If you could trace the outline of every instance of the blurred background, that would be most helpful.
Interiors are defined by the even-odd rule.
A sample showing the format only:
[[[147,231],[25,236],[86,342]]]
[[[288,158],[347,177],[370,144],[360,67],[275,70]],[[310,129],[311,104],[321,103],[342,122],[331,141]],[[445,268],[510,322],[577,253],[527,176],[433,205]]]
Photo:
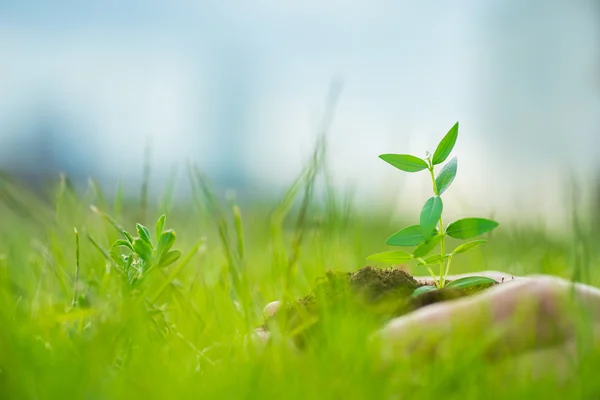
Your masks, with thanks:
[[[450,213],[491,215],[500,220],[540,220],[559,227],[568,217],[566,202],[579,201],[587,207],[600,193],[600,4],[597,0],[419,1],[359,0],[351,1],[214,1],[164,0],[77,1],[5,0],[0,2],[0,169],[34,186],[63,172],[79,183],[93,175],[111,192],[122,182],[128,190],[137,193],[142,180],[145,152],[149,149],[151,191],[159,192],[170,178],[179,170],[178,194],[186,196],[185,162],[195,162],[219,187],[234,188],[247,197],[281,195],[308,160],[322,125],[332,84],[341,89],[328,135],[328,168],[337,191],[352,190],[358,208],[414,212],[421,207],[431,189],[425,174],[405,175],[376,158],[380,153],[411,153],[421,156],[433,149],[455,121],[460,121],[460,133],[455,152],[459,160],[459,174],[445,201]]]

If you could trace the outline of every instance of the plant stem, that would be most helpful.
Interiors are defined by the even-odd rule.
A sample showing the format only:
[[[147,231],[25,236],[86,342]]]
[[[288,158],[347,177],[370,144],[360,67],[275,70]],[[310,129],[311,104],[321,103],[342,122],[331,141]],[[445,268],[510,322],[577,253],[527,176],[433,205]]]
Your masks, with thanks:
[[[440,254],[441,258],[440,265],[440,274],[439,278],[440,284],[440,288],[443,288],[445,286],[445,282],[444,265],[445,261],[444,257],[445,253],[445,235],[446,234],[442,233],[442,238],[440,241]],[[441,216],[440,215],[439,226],[440,232],[444,232],[443,227],[443,221]]]
[[[433,279],[436,287],[439,287],[439,284],[437,278],[436,280],[436,276],[429,265],[422,259],[424,258],[418,258],[417,260],[421,262],[427,269],[430,275]]]
[[[447,276],[449,272],[450,266],[452,259],[451,255],[448,259],[446,266],[445,272],[443,278],[444,285]]]
[[[443,288],[445,285],[445,281],[444,266],[445,262],[444,258],[445,252],[445,235],[443,225],[443,220],[440,214],[439,225],[439,231],[442,236],[440,243],[440,254],[441,258],[440,262],[439,283],[438,288]],[[439,197],[439,191],[435,180],[434,169],[433,165],[430,158],[428,158],[429,168],[428,168],[431,177],[434,194]]]
[[[428,160],[430,165],[429,166],[428,170],[429,170],[432,181],[433,189],[435,195],[439,197],[439,193],[435,179],[433,165],[432,165],[430,160]]]

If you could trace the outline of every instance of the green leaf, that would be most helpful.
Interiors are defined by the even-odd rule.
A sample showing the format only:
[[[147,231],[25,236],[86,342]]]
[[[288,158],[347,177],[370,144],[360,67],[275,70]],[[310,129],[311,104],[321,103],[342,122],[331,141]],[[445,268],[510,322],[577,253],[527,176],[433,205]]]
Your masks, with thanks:
[[[412,292],[411,297],[416,297],[424,293],[430,292],[438,289],[434,286],[426,285],[425,286],[421,286],[416,289]]]
[[[121,247],[125,247],[131,250],[131,251],[135,251],[132,245],[128,240],[122,239],[118,239],[112,244],[112,248]]]
[[[162,256],[159,263],[159,267],[166,267],[171,264],[178,260],[181,256],[181,251],[177,250],[172,250]]]
[[[457,171],[457,158],[453,157],[442,169],[435,180],[437,189],[440,196],[446,191],[451,184],[455,178]]]
[[[389,251],[375,254],[368,257],[367,256],[367,260],[391,264],[404,262],[413,258],[411,254],[401,251]]]
[[[458,239],[467,239],[478,236],[482,234],[491,231],[500,225],[495,221],[482,218],[466,218],[454,222],[448,225],[446,232],[451,237]]]
[[[444,137],[438,145],[434,153],[432,161],[434,165],[440,164],[444,162],[450,154],[456,142],[458,134],[458,128],[459,126],[458,121],[449,131]]]
[[[488,287],[493,285],[497,283],[495,280],[487,277],[477,276],[470,276],[468,277],[461,278],[447,284],[445,287],[450,288],[461,289],[465,289],[474,287],[479,286]]]
[[[426,241],[418,246],[415,250],[413,254],[414,258],[420,258],[426,256],[432,250],[433,250],[443,237],[443,235],[436,235]]]
[[[133,243],[133,238],[126,230],[122,230],[122,233],[127,239],[130,243]]]
[[[140,224],[136,224],[136,227],[138,234],[139,237],[146,242],[152,247],[152,243],[148,229],[144,226]]]
[[[403,171],[408,172],[417,172],[428,168],[428,165],[426,161],[422,159],[415,156],[403,154],[383,154],[378,157],[395,167]]]
[[[161,259],[160,258],[166,253],[170,250],[174,243],[176,238],[175,232],[172,230],[167,230],[161,234],[156,249],[157,258]]]
[[[435,196],[428,199],[422,209],[420,216],[420,225],[422,232],[426,232],[430,233],[433,232],[439,220],[443,210],[443,204],[441,199],[439,196]],[[428,237],[426,235],[426,240]]]
[[[149,244],[144,240],[140,238],[136,238],[133,242],[133,247],[136,254],[145,261],[147,262],[151,261],[152,257],[152,250]]]
[[[160,237],[163,231],[164,226],[166,217],[163,213],[163,215],[161,215],[157,222],[155,230],[156,232],[156,236],[154,237],[158,238]]]
[[[399,231],[387,239],[386,242],[387,245],[396,246],[414,246],[420,244],[426,240],[420,225],[414,225],[403,229]]]
[[[452,254],[458,254],[465,253],[487,242],[486,240],[481,239],[479,240],[475,240],[470,242],[464,243],[458,246],[453,250]]]
[[[424,263],[420,261],[417,264],[417,266],[429,265],[433,265],[438,264],[441,262],[441,256],[440,254],[436,254],[431,256],[430,256],[423,259]],[[446,254],[444,258],[444,260],[450,257],[450,254]]]

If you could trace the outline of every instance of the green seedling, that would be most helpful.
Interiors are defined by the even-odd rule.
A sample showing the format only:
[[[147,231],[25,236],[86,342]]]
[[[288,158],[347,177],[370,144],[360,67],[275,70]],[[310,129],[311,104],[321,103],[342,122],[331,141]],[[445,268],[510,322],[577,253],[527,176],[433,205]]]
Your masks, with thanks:
[[[432,181],[433,195],[425,203],[420,214],[419,224],[407,227],[397,232],[387,239],[386,244],[391,246],[408,247],[414,247],[413,252],[399,251],[389,251],[372,255],[366,259],[373,261],[391,264],[402,263],[412,260],[416,260],[418,266],[424,266],[435,281],[435,286],[419,288],[415,295],[428,291],[450,286],[463,289],[481,285],[488,285],[495,282],[489,278],[483,277],[472,277],[461,279],[448,283],[446,279],[454,256],[465,253],[476,248],[487,241],[482,239],[472,240],[459,245],[450,252],[446,253],[446,237],[464,240],[474,238],[495,229],[499,224],[495,221],[482,218],[466,218],[458,220],[444,226],[442,215],[443,209],[442,195],[450,186],[456,177],[457,169],[457,157],[452,157],[435,176],[435,167],[444,163],[450,155],[455,145],[458,135],[458,121],[444,137],[438,145],[433,155],[426,151],[426,159],[406,154],[383,154],[378,157],[402,171],[411,172],[428,171]],[[439,266],[439,275],[433,272],[433,266]],[[438,246],[439,253],[430,255]]]
[[[154,269],[167,267],[176,261],[182,256],[180,250],[171,250],[176,238],[174,230],[163,230],[165,222],[165,217],[163,214],[156,223],[155,241],[153,240],[149,231],[145,226],[138,224],[136,226],[138,236],[134,237],[130,233],[123,229],[122,232],[124,239],[119,239],[114,242],[111,248],[110,255],[124,274],[131,285],[138,283],[145,276]],[[118,250],[124,248],[125,254]]]

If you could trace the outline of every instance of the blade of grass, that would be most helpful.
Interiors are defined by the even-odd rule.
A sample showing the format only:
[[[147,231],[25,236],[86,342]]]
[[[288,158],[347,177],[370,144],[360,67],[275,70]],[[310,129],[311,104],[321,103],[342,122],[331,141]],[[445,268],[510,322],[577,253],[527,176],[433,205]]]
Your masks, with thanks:
[[[172,271],[152,297],[149,299],[150,303],[155,303],[164,291],[191,260],[194,256],[201,251],[199,250],[206,251],[200,247],[207,241],[203,238],[197,242],[186,256],[174,267]]]
[[[291,247],[291,254],[288,260],[286,273],[284,283],[284,291],[288,291],[291,283],[290,280],[299,257],[303,238],[305,233],[306,223],[309,208],[313,195],[316,178],[325,161],[326,155],[326,138],[332,124],[342,87],[341,81],[333,80],[330,86],[318,139],[310,161],[305,170],[304,187],[304,194],[296,221],[294,234]]]
[[[159,206],[159,214],[169,214],[172,208],[175,189],[176,187],[179,173],[179,169],[175,165],[171,170],[169,177],[167,180],[166,186]]]
[[[80,265],[80,250],[79,233],[76,227],[74,229],[75,246],[76,252],[76,266],[74,282],[73,287],[73,292],[72,307],[76,307],[77,301],[77,288],[79,279]]]
[[[149,184],[151,169],[152,138],[148,136],[146,143],[144,154],[144,159],[143,174],[141,190],[140,199],[140,214],[139,221],[143,224],[147,224],[148,204],[148,200]]]
[[[113,212],[115,216],[116,219],[121,219],[122,217],[123,206],[124,200],[124,189],[122,181],[119,181],[117,188],[117,191],[115,197],[113,208]]]

